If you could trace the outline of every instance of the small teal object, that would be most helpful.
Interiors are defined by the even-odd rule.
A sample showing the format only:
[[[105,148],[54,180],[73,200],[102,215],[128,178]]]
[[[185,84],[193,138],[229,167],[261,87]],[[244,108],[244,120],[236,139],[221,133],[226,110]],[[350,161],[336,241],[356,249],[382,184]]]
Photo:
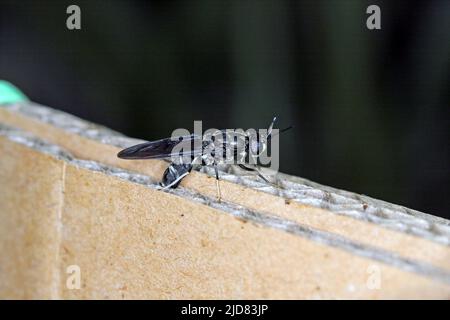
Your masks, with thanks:
[[[3,104],[7,104],[30,101],[29,100],[17,87],[6,81],[2,80],[0,80],[0,105]]]

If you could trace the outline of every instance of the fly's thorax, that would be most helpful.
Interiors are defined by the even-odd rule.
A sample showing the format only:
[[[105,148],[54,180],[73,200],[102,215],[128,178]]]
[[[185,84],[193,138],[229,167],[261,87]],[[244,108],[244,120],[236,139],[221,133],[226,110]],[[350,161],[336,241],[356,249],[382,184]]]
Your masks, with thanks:
[[[221,130],[208,130],[203,136],[203,142],[202,159],[204,163],[208,165],[215,164],[231,164],[235,163],[237,151],[238,149],[245,150],[245,136],[233,129]]]

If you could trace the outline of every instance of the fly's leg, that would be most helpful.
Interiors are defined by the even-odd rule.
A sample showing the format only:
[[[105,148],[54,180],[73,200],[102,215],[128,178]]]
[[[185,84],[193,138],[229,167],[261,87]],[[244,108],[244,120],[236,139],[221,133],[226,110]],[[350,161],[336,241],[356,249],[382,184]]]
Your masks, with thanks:
[[[217,166],[218,165],[214,165],[214,167],[216,178],[216,182],[217,198],[218,202],[221,202],[221,192],[219,180],[219,174]]]
[[[248,167],[242,164],[238,164],[241,169],[248,171],[257,172],[258,176],[267,183],[277,188],[282,188],[282,187],[269,181],[258,169],[254,168]]]
[[[266,182],[270,184],[272,184],[269,180],[262,175],[257,169],[248,167],[242,164],[239,164],[239,167],[247,171],[256,172],[258,173],[258,176]]]

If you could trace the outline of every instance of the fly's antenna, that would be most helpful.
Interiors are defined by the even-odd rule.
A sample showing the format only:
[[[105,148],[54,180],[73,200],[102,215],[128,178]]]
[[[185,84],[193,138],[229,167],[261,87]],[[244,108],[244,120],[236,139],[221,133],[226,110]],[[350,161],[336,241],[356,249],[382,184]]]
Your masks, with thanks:
[[[268,129],[268,136],[269,138],[273,129],[274,124],[277,118],[276,116],[275,116],[272,121]]]
[[[293,128],[293,126],[289,126],[289,127],[283,129],[278,132],[278,134],[286,131]]]
[[[293,126],[290,126],[288,127],[278,131],[276,134],[272,135],[270,135],[272,134],[268,135],[268,139],[271,139],[273,135],[274,136],[279,135],[281,133],[293,128]]]

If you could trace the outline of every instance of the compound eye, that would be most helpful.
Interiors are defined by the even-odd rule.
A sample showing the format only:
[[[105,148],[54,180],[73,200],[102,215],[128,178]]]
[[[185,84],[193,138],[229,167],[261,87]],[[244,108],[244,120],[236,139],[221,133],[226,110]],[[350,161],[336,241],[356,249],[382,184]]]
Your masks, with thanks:
[[[266,143],[264,142],[260,142],[259,145],[258,151],[258,155],[262,154],[265,151],[266,147]]]
[[[251,140],[250,145],[250,150],[253,156],[254,155],[258,155],[259,143],[257,141],[253,140]]]
[[[264,142],[251,141],[250,148],[251,153],[255,156],[259,156],[261,154],[265,151],[266,145]]]

